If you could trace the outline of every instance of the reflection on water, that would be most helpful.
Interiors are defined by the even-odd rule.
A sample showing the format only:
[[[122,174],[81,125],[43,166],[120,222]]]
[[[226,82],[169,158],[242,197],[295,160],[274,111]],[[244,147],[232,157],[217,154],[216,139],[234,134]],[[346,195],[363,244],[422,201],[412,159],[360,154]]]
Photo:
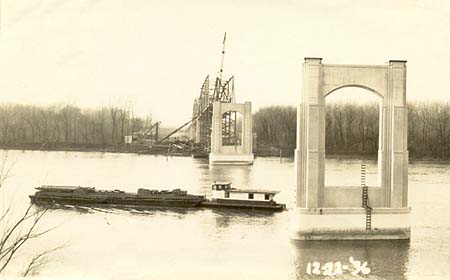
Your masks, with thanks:
[[[211,212],[215,214],[216,226],[222,228],[227,228],[231,225],[240,223],[244,223],[248,224],[250,223],[254,225],[261,225],[270,224],[272,220],[277,213],[270,212],[262,210],[251,210],[253,211],[234,209],[211,209]]]
[[[195,208],[175,207],[168,208],[166,207],[137,207],[125,205],[117,205],[113,206],[103,205],[94,206],[86,205],[55,204],[47,203],[38,203],[36,207],[50,211],[71,211],[76,212],[80,214],[84,214],[88,213],[92,214],[97,213],[106,213],[121,214],[125,213],[129,214],[150,216],[159,213],[159,214],[168,213],[179,214],[180,216],[190,213],[188,212],[199,211]]]
[[[251,165],[213,165],[209,167],[209,174],[210,178],[214,181],[227,181],[232,182],[236,186],[242,187],[247,186],[252,186],[252,181],[250,176],[252,167]]]
[[[295,273],[298,279],[324,279],[324,273],[326,270],[326,263],[332,262],[331,271],[339,274],[332,279],[364,279],[368,277],[372,279],[406,279],[405,275],[407,271],[409,249],[410,247],[409,241],[297,241],[293,241],[294,252],[295,256]],[[313,271],[315,267],[320,268],[320,270]],[[341,266],[341,272],[335,271]],[[337,261],[341,264],[336,265]]]

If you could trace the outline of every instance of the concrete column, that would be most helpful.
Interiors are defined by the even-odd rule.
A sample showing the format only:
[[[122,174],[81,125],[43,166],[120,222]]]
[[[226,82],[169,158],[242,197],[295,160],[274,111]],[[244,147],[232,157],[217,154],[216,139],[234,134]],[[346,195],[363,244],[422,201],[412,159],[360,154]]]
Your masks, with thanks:
[[[252,127],[252,115],[251,102],[245,102],[244,106],[245,108],[244,118],[243,121],[244,121],[242,135],[243,133],[243,137],[244,153],[248,154],[252,153],[253,148],[252,147],[253,134]]]
[[[212,127],[211,140],[211,153],[220,153],[221,151],[222,132],[221,130],[222,120],[221,103],[219,102],[214,102],[213,105]]]
[[[389,63],[389,82],[392,99],[392,136],[392,146],[391,181],[390,206],[396,208],[407,207],[408,164],[407,137],[407,118],[406,95],[406,61],[395,61],[391,60]]]
[[[381,184],[380,207],[389,207],[390,203],[390,185],[391,171],[390,167],[391,153],[391,133],[390,124],[392,116],[391,115],[391,99],[388,93],[384,98],[382,104],[381,110],[382,120],[380,124],[382,125],[379,131],[382,150],[381,151],[381,162],[379,162],[379,168],[381,172],[380,176],[381,180]]]
[[[324,122],[324,98],[321,93],[321,58],[306,58],[303,67],[302,100],[298,111],[298,117],[300,120],[298,123],[298,131],[302,131],[304,135],[300,136],[301,138],[297,143],[296,159],[297,165],[297,193],[298,191],[297,203],[298,207],[315,208],[319,207],[321,194],[323,190],[324,170],[324,141],[325,137]]]
[[[307,171],[306,150],[307,137],[306,130],[306,112],[305,108],[306,106],[303,100],[304,94],[302,91],[302,100],[299,104],[297,110],[297,120],[296,143],[296,148],[294,156],[296,175],[297,190],[296,193],[296,203],[297,207],[302,208],[306,208],[306,175]],[[304,75],[303,78],[304,81]]]
[[[383,171],[383,167],[384,147],[384,129],[383,131],[384,119],[385,115],[384,110],[383,102],[382,102],[379,107],[379,129],[378,138],[379,136],[378,143],[378,155],[377,159],[378,175],[378,184],[381,188],[383,185],[383,181],[382,177],[384,173]],[[380,205],[382,205],[381,200],[380,201]]]

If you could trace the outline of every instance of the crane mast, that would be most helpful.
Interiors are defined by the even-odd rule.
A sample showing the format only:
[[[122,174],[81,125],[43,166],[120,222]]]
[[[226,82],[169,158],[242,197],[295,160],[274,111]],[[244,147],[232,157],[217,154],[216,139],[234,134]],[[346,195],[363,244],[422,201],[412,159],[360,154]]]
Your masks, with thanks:
[[[221,59],[219,74],[219,81],[222,82],[223,70],[224,65],[225,49],[226,36],[226,32],[225,31],[223,42],[222,52]]]

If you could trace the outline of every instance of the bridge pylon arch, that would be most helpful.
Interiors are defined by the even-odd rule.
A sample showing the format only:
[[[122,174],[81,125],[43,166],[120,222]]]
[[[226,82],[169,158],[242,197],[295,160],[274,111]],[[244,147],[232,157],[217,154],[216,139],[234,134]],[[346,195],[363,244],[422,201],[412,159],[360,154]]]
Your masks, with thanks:
[[[297,227],[294,238],[303,239],[384,239],[388,238],[401,239],[408,239],[410,230],[409,222],[410,212],[408,205],[408,165],[407,132],[406,79],[406,61],[398,60],[391,60],[384,65],[356,65],[322,64],[322,58],[304,58],[302,79],[302,95],[297,112],[297,147],[295,155],[297,194]],[[344,190],[337,188],[326,188],[325,182],[325,96],[346,86],[356,86],[370,90],[382,98],[380,114],[380,142],[378,155],[379,169],[381,181],[379,187],[369,187],[370,202],[373,207],[373,228],[383,229],[379,231],[367,231],[364,221],[366,216],[361,204],[361,186],[348,187]],[[338,199],[344,194],[345,199]]]

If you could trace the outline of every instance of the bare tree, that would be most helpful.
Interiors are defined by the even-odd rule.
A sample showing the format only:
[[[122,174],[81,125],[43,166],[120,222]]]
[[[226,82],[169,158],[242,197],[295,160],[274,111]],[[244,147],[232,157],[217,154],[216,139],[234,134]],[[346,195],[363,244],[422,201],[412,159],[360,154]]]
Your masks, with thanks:
[[[48,257],[51,253],[63,248],[65,246],[59,246],[52,249],[46,250],[42,252],[37,254],[32,258],[24,272],[22,274],[23,278],[29,275],[34,275],[38,274],[40,269],[49,262],[49,258]]]
[[[117,124],[117,115],[119,111],[119,108],[114,105],[110,105],[109,109],[111,118],[112,127],[111,140],[112,144],[115,144],[116,142],[115,138],[116,140]]]
[[[112,104],[108,107],[102,107],[95,110],[89,109],[81,110],[78,106],[70,105],[44,106],[0,104],[0,145],[4,148],[21,145],[25,147],[30,144],[36,146],[41,147],[45,144],[50,146],[53,144],[69,146],[75,144],[92,145],[96,144],[107,145],[114,144],[125,135],[129,135],[145,127],[147,121],[143,118],[140,118],[134,115],[132,104],[129,102],[124,105]]]
[[[13,208],[11,203],[5,205],[1,204],[0,220],[2,229],[1,228],[0,245],[0,276],[11,264],[16,258],[18,252],[25,244],[32,240],[44,235],[54,228],[38,231],[37,226],[44,216],[47,210],[46,208],[42,208],[34,207],[31,203],[26,209],[22,215],[15,219],[13,216]],[[48,254],[62,247],[58,247],[50,250],[43,251],[32,258],[23,275],[26,276],[26,275],[36,273],[40,267],[44,265],[47,259]],[[13,164],[9,164],[8,159],[8,154],[6,151],[1,159],[0,168],[0,190],[3,190],[5,181],[8,179]]]
[[[122,107],[124,108],[119,109],[119,117],[121,128],[121,141],[123,141],[125,134],[125,133],[126,123],[129,118],[129,109],[127,105],[126,104]],[[129,132],[127,131],[126,131],[127,134]]]

